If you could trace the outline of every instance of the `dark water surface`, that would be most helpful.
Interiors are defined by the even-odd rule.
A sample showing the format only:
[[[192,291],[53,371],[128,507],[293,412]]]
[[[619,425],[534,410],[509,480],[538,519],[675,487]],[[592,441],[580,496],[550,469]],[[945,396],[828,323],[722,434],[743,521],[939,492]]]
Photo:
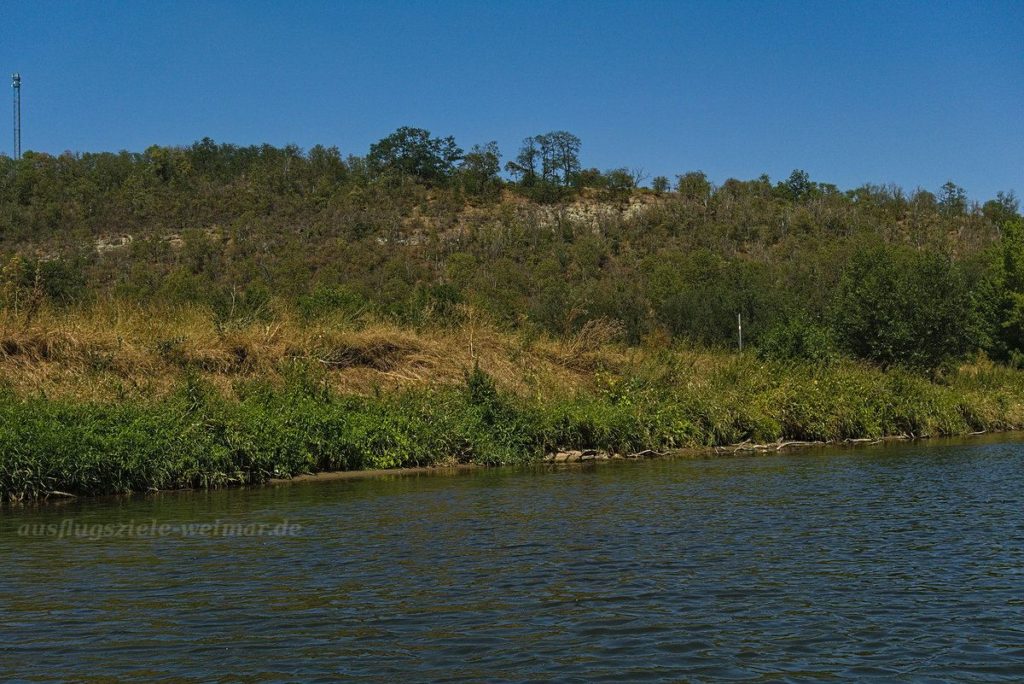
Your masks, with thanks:
[[[1024,681],[1024,442],[1005,439],[809,451],[786,455],[698,460],[670,459],[577,467],[473,471],[447,475],[396,476],[205,493],[184,493],[7,509],[0,511],[0,679],[324,681],[347,677],[362,680],[716,680],[759,681],[829,679]],[[198,523],[276,526],[286,522],[295,534],[278,536],[176,527]],[[174,529],[146,530],[154,522]]]

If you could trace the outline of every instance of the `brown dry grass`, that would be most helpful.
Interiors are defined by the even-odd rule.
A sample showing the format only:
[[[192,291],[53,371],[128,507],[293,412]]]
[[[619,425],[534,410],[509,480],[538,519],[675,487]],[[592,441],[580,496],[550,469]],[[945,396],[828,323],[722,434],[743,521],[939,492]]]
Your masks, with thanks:
[[[353,323],[324,321],[308,324],[284,312],[271,321],[219,326],[211,312],[200,307],[146,308],[119,303],[103,303],[77,311],[42,310],[28,317],[0,311],[0,382],[21,394],[42,393],[46,396],[106,401],[126,398],[163,396],[177,386],[186,373],[196,373],[228,394],[236,380],[251,378],[280,380],[290,363],[305,363],[322,367],[328,384],[339,392],[364,394],[432,383],[458,383],[477,362],[504,387],[525,396],[571,391],[593,385],[595,370],[615,371],[638,362],[644,352],[614,344],[618,329],[611,323],[596,322],[568,341],[503,332],[473,319],[462,327],[414,330],[383,322]]]

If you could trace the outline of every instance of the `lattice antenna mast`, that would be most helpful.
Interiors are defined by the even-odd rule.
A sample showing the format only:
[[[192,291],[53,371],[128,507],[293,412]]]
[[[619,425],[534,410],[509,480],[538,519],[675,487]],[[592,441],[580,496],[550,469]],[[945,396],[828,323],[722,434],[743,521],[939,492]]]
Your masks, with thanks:
[[[13,100],[14,150],[14,159],[21,159],[21,78],[19,73],[13,73],[12,77]]]

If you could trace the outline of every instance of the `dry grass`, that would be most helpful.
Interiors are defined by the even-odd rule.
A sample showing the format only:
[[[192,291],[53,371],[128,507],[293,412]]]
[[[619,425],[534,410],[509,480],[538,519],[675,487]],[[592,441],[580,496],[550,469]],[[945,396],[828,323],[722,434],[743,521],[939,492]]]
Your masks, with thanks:
[[[44,396],[51,399],[102,402],[164,398],[181,388],[187,376],[198,376],[226,397],[234,396],[239,382],[255,380],[283,384],[298,366],[313,367],[336,394],[370,396],[429,386],[461,385],[477,363],[504,391],[543,402],[576,396],[628,392],[631,382],[669,389],[673,396],[705,399],[715,406],[733,405],[773,416],[789,405],[833,406],[836,396],[848,396],[851,414],[861,410],[877,396],[937,393],[966,407],[985,425],[1024,425],[1024,374],[989,363],[970,363],[936,387],[919,378],[906,391],[888,387],[895,379],[868,365],[847,361],[823,374],[809,367],[788,368],[760,362],[756,357],[675,346],[667,352],[668,340],[654,338],[638,348],[616,342],[622,330],[613,322],[595,321],[567,340],[502,331],[469,315],[462,327],[422,329],[403,328],[387,322],[305,322],[283,311],[268,322],[220,325],[213,313],[200,307],[146,308],[120,303],[104,303],[76,311],[41,310],[28,317],[0,311],[0,383],[21,396]],[[835,386],[823,394],[819,381]]]
[[[399,467],[461,462],[492,464],[529,462],[552,450],[590,448],[622,453],[666,448],[946,435],[1024,428],[1024,372],[980,360],[944,377],[928,377],[844,359],[826,365],[768,362],[751,353],[737,354],[673,347],[654,337],[645,347],[622,346],[616,325],[597,321],[567,341],[503,332],[467,316],[464,327],[414,330],[383,323],[304,323],[283,313],[271,322],[224,325],[203,309],[143,309],[110,303],[77,312],[38,311],[22,317],[0,315],[0,381],[21,396],[0,392],[0,499],[27,500],[55,491],[94,494],[245,483],[322,470]],[[247,379],[279,384],[277,390],[261,386],[239,391]]]
[[[502,387],[524,396],[570,391],[591,386],[595,369],[617,369],[637,361],[638,352],[613,344],[618,332],[614,324],[597,322],[572,339],[562,341],[507,333],[475,321],[458,328],[413,330],[382,322],[359,323],[305,322],[283,313],[272,321],[220,326],[211,312],[199,307],[153,309],[107,302],[86,309],[70,311],[43,310],[28,318],[0,311],[0,382],[21,394],[42,393],[49,397],[107,401],[135,397],[160,397],[174,389],[186,373],[196,373],[228,394],[236,380],[253,378],[277,381],[291,364],[304,363],[323,367],[329,386],[340,392],[362,395],[428,384],[456,384],[478,362]]]

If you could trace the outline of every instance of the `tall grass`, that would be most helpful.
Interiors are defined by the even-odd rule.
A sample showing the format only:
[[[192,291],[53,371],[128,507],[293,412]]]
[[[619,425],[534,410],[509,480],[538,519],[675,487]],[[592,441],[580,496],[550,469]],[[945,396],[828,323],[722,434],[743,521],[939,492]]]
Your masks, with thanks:
[[[331,369],[315,362],[292,362],[276,381],[256,376],[236,380],[228,393],[193,370],[176,380],[174,391],[147,399],[105,401],[25,395],[8,389],[0,393],[0,497],[16,500],[44,497],[54,491],[86,495],[261,483],[271,478],[331,470],[369,469],[461,463],[504,464],[531,461],[560,448],[600,448],[615,452],[784,440],[834,440],[891,435],[931,436],[1024,426],[1024,373],[980,362],[941,380],[847,362],[817,366],[767,363],[750,356],[712,356],[681,352],[659,352],[631,362],[625,372],[594,371],[589,386],[519,393],[479,367],[464,371],[457,382],[413,384],[393,391],[359,395],[331,388]]]

